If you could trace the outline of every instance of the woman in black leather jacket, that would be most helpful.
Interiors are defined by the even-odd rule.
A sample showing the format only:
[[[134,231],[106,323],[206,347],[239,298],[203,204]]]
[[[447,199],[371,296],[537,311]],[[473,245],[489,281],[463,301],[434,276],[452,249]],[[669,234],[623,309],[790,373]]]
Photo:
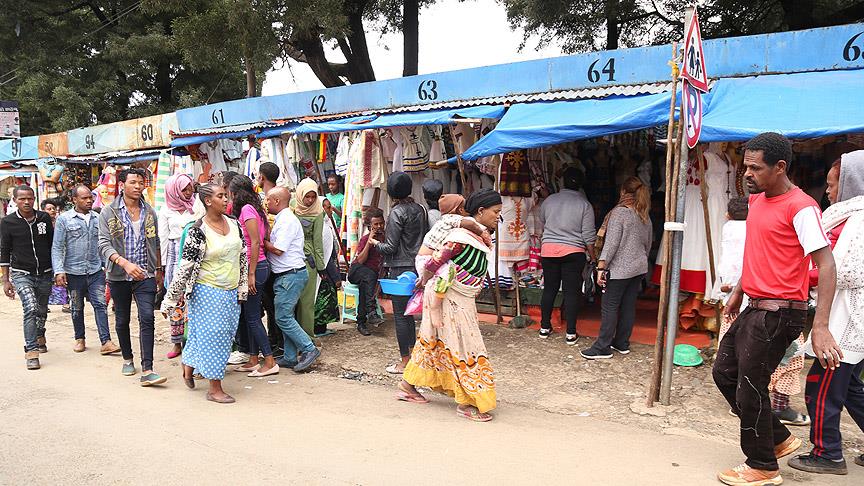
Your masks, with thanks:
[[[426,211],[410,197],[412,190],[412,181],[409,175],[403,172],[394,172],[388,177],[387,190],[393,204],[387,222],[384,242],[379,242],[376,248],[384,257],[384,265],[388,272],[389,278],[394,279],[406,271],[415,271],[414,262],[428,228]],[[394,374],[401,374],[410,358],[412,348],[416,339],[415,318],[404,314],[410,296],[391,296],[398,344],[402,361],[389,365],[385,371]]]

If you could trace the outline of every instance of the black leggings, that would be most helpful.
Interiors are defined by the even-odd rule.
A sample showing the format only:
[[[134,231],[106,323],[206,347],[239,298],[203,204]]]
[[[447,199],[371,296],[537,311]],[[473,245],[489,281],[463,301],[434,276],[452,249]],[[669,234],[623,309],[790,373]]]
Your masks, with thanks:
[[[411,296],[397,296],[393,295],[391,299],[393,310],[397,340],[401,357],[409,357],[416,340],[416,324],[414,316],[406,316],[404,313]],[[397,278],[400,274],[406,271],[416,271],[411,267],[394,267],[389,270],[389,278],[393,279]]]
[[[563,281],[563,302],[568,334],[576,334],[576,323],[582,300],[582,289],[583,279],[582,274],[587,260],[585,253],[578,252],[561,257],[541,257],[544,276],[544,287],[541,302],[541,327],[549,329],[551,325],[551,317],[556,297]]]

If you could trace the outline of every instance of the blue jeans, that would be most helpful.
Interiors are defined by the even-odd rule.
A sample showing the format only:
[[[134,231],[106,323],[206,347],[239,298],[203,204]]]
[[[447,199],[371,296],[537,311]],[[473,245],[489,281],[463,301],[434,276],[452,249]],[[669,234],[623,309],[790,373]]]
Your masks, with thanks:
[[[284,359],[289,362],[297,360],[298,352],[306,352],[314,350],[314,344],[308,335],[302,328],[296,318],[295,312],[298,301],[308,279],[308,274],[305,268],[296,272],[280,275],[275,280],[274,285],[276,316],[277,325],[282,330],[284,338]]]
[[[138,311],[139,329],[139,337],[142,371],[153,370],[154,335],[155,331],[154,312],[156,292],[156,282],[154,278],[148,278],[142,281],[109,281],[111,295],[115,302],[115,329],[124,360],[129,361],[133,360],[133,355],[130,332],[131,304],[134,297]]]
[[[37,339],[45,336],[45,326],[48,310],[48,301],[51,291],[53,280],[50,273],[36,276],[18,272],[12,272],[10,279],[22,304],[23,316],[23,326],[25,342],[25,352],[38,350]]]
[[[75,275],[67,274],[67,287],[74,330],[76,340],[85,338],[84,305],[85,294],[93,307],[100,342],[104,344],[111,339],[106,308],[105,293],[105,275],[102,270],[89,275]]]
[[[258,356],[259,351],[265,356],[272,356],[272,350],[267,333],[262,322],[262,298],[266,282],[270,274],[270,268],[267,260],[262,260],[256,264],[255,279],[255,283],[257,292],[254,295],[250,293],[242,306],[244,317],[247,325],[249,340],[249,355]]]

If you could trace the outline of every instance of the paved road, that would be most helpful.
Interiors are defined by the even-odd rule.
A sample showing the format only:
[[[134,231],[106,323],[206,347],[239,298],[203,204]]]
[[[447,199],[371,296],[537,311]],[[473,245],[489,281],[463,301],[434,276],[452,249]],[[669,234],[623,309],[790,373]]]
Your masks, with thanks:
[[[234,406],[205,402],[203,387],[189,392],[180,381],[177,363],[158,358],[156,368],[171,379],[163,388],[139,388],[137,378],[120,375],[121,358],[99,356],[94,347],[79,355],[71,351],[72,333],[68,315],[53,311],[49,323],[49,348],[40,371],[27,371],[24,366],[19,304],[3,299],[0,305],[0,368],[4,373],[0,399],[0,484],[246,484],[264,479],[289,484],[488,484],[715,485],[714,473],[741,459],[736,446],[700,437],[671,435],[642,431],[588,417],[557,415],[509,405],[497,411],[494,422],[479,425],[456,417],[450,401],[436,396],[428,406],[395,402],[390,389],[316,374],[300,375],[284,372],[271,381],[229,376],[225,388],[239,400]],[[864,468],[850,464],[850,476],[822,478],[783,469],[788,484],[799,482],[848,486],[864,484]],[[165,356],[166,344],[157,349],[157,357]]]

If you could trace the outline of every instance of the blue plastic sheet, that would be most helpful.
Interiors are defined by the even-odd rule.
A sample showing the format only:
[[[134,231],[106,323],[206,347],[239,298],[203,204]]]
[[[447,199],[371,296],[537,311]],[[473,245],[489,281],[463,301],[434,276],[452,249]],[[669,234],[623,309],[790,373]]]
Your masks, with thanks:
[[[810,138],[856,132],[864,132],[864,70],[840,71],[769,75],[754,77],[721,79],[715,82],[710,93],[703,98],[704,114],[701,141],[740,141],[747,140],[760,133],[768,131],[780,132],[791,138]]]
[[[171,141],[171,147],[182,147],[194,145],[221,139],[232,138],[240,138],[252,135],[256,135],[262,130],[258,129],[251,129],[243,131],[219,133],[210,134],[176,138]]]
[[[553,145],[567,142],[647,128],[666,123],[669,113],[670,93],[583,100],[513,104],[495,128],[462,154],[464,160],[474,160],[482,157],[524,149]]]
[[[400,113],[395,113],[380,115],[361,116],[337,120],[322,122],[305,123],[296,128],[287,131],[291,133],[328,133],[406,126],[435,125],[447,125],[461,118],[468,118],[472,119],[489,118],[496,119],[501,118],[506,110],[505,106],[498,105],[494,106],[481,106]]]

